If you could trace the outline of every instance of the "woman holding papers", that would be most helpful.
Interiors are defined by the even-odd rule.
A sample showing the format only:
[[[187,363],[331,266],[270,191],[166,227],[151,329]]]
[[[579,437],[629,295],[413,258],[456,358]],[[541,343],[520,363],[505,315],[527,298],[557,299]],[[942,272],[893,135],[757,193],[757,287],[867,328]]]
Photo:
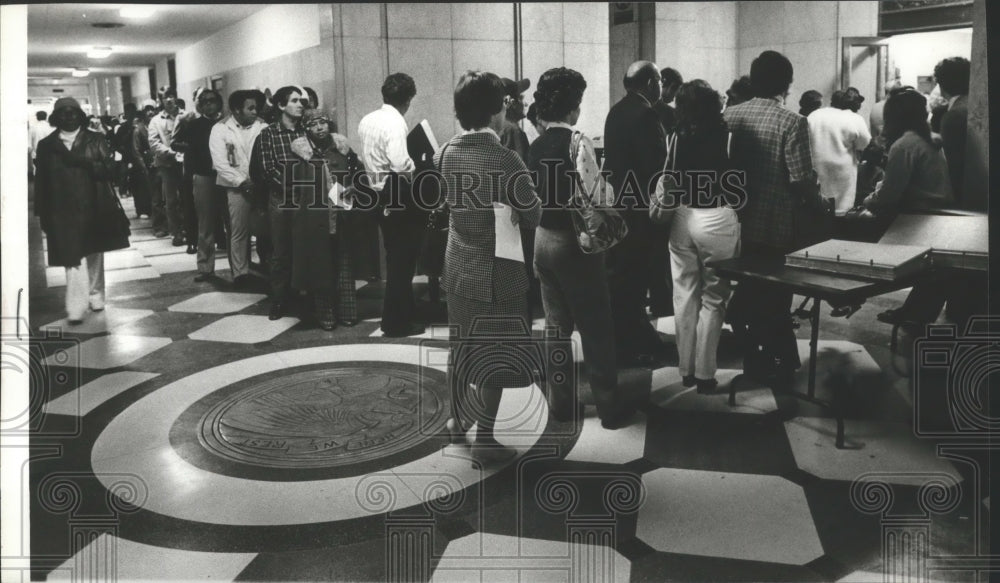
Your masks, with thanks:
[[[706,263],[731,258],[738,254],[740,239],[740,225],[736,212],[729,203],[738,203],[738,199],[724,190],[724,174],[732,168],[729,151],[730,135],[720,110],[721,100],[719,94],[707,85],[690,82],[682,86],[676,98],[678,123],[676,131],[668,136],[667,173],[656,188],[656,201],[649,207],[653,222],[671,222],[669,249],[674,292],[673,297],[680,373],[685,387],[697,386],[699,394],[716,389],[717,351],[727,303],[732,293],[730,281],[720,278]],[[696,173],[711,173],[707,191]]]
[[[618,398],[615,336],[603,253],[583,254],[577,242],[570,212],[566,207],[574,193],[574,181],[578,170],[586,189],[596,195],[603,194],[604,180],[599,178],[592,143],[572,128],[579,118],[586,81],[578,71],[561,67],[546,71],[540,78],[534,96],[538,117],[546,126],[546,131],[531,144],[528,157],[529,168],[535,173],[539,193],[545,204],[535,241],[534,268],[541,284],[541,292],[547,327],[554,327],[562,340],[568,339],[576,327],[580,331],[584,359],[589,372],[591,385],[602,424],[609,429],[623,426],[633,411]],[[550,412],[558,421],[569,421],[580,417],[574,393],[573,362],[549,358],[548,383]],[[572,143],[579,143],[577,155],[570,154]],[[577,159],[583,160],[588,167],[576,168]],[[550,342],[549,353],[553,353],[555,342]]]
[[[338,207],[350,207],[350,200],[343,196],[342,184],[351,184],[355,173],[361,168],[357,155],[348,147],[346,137],[331,132],[329,117],[318,109],[306,109],[301,120],[307,135],[291,142],[292,151],[304,162],[293,167],[293,175],[298,185],[293,188],[293,201],[297,208],[293,226],[292,265],[292,286],[313,295],[317,324],[324,330],[333,330],[338,322],[350,327],[357,322],[357,301],[349,248],[353,224],[349,213],[341,211]]]
[[[464,132],[449,140],[435,156],[435,164],[442,174],[443,199],[450,209],[449,232],[441,285],[447,296],[449,326],[453,327],[448,379],[452,388],[452,417],[447,424],[453,442],[461,441],[473,422],[478,425],[473,450],[484,461],[504,461],[516,453],[498,442],[493,430],[503,388],[530,386],[534,371],[515,366],[531,353],[530,320],[527,308],[528,281],[520,252],[519,226],[531,228],[538,224],[541,210],[525,166],[517,154],[501,145],[498,134],[505,116],[504,85],[495,74],[470,70],[461,77],[454,93],[454,109]]]

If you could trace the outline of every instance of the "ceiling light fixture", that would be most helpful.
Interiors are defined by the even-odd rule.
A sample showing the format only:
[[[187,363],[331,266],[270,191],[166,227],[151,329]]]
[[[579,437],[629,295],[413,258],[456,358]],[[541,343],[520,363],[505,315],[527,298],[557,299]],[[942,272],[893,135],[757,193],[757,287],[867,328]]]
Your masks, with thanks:
[[[90,75],[90,70],[85,68],[77,68],[72,71],[72,77],[86,77]]]
[[[87,54],[88,58],[95,59],[103,59],[108,57],[112,52],[112,47],[93,47]]]
[[[132,6],[126,6],[120,9],[119,15],[123,18],[147,18],[153,15],[157,11],[150,6],[134,5]]]

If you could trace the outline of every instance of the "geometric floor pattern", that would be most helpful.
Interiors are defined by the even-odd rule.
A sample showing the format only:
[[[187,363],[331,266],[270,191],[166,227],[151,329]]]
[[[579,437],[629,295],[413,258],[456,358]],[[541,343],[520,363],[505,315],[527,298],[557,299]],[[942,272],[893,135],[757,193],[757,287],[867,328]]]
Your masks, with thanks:
[[[88,314],[82,326],[64,326],[62,269],[47,269],[38,222],[30,220],[30,320],[69,345],[40,364],[48,389],[33,405],[37,422],[29,471],[32,580],[78,580],[96,573],[123,580],[330,581],[875,581],[904,563],[883,544],[894,536],[927,536],[921,566],[926,581],[975,581],[976,574],[942,558],[976,555],[989,524],[981,450],[914,436],[912,402],[920,396],[888,349],[889,328],[875,321],[875,313],[901,303],[903,292],[872,299],[848,320],[832,318],[824,305],[817,365],[817,397],[843,399],[848,448],[833,448],[835,425],[830,411],[767,387],[743,383],[732,408],[725,390],[742,365],[731,332],[723,331],[719,354],[720,391],[708,395],[683,387],[674,360],[657,369],[621,369],[618,391],[644,404],[630,427],[605,431],[589,405],[578,425],[551,420],[538,386],[505,390],[497,436],[517,453],[501,465],[479,462],[466,444],[448,445],[440,429],[450,393],[430,390],[445,385],[444,307],[426,302],[426,277],[414,281],[420,311],[436,326],[422,338],[385,339],[379,332],[383,284],[359,281],[359,324],[322,331],[294,307],[283,320],[267,321],[266,286],[236,291],[221,251],[216,281],[194,284],[195,258],[151,235],[147,221],[133,221],[132,247],[107,257],[107,310]],[[653,322],[669,350],[674,346],[674,321],[668,317]],[[592,403],[585,367],[578,386],[581,402]],[[800,350],[808,347],[809,324],[799,329]],[[806,389],[806,359],[794,389]],[[348,465],[306,462],[349,458]],[[220,447],[240,455],[219,456]]]

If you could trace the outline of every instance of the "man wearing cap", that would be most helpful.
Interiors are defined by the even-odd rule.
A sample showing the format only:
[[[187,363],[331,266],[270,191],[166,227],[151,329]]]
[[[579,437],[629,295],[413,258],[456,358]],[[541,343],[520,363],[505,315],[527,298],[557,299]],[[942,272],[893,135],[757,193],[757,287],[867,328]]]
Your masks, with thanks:
[[[516,82],[507,78],[501,78],[505,92],[505,100],[508,104],[506,116],[499,136],[502,145],[518,154],[524,162],[528,152],[529,144],[525,133],[518,124],[524,117],[524,106],[522,93],[530,87],[530,79],[523,79]]]
[[[107,142],[103,135],[89,131],[83,127],[86,117],[75,98],[64,97],[57,100],[49,121],[57,129],[38,143],[34,209],[48,240],[48,265],[66,267],[66,291],[65,304],[69,325],[81,324],[88,308],[98,312],[105,308],[104,252],[128,247],[127,220],[121,211],[110,183],[113,175],[113,159]]]

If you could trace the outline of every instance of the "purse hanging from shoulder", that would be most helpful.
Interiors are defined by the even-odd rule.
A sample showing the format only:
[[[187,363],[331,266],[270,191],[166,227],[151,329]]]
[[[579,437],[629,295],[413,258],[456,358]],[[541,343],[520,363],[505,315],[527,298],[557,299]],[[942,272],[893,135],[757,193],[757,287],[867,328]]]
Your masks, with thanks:
[[[570,159],[573,165],[573,192],[570,198],[569,207],[578,245],[583,253],[590,254],[604,252],[622,241],[628,233],[628,228],[623,217],[613,208],[596,204],[593,197],[599,188],[603,197],[607,186],[599,169],[589,189],[583,182],[579,166],[583,134],[577,131],[572,136],[569,148]]]

